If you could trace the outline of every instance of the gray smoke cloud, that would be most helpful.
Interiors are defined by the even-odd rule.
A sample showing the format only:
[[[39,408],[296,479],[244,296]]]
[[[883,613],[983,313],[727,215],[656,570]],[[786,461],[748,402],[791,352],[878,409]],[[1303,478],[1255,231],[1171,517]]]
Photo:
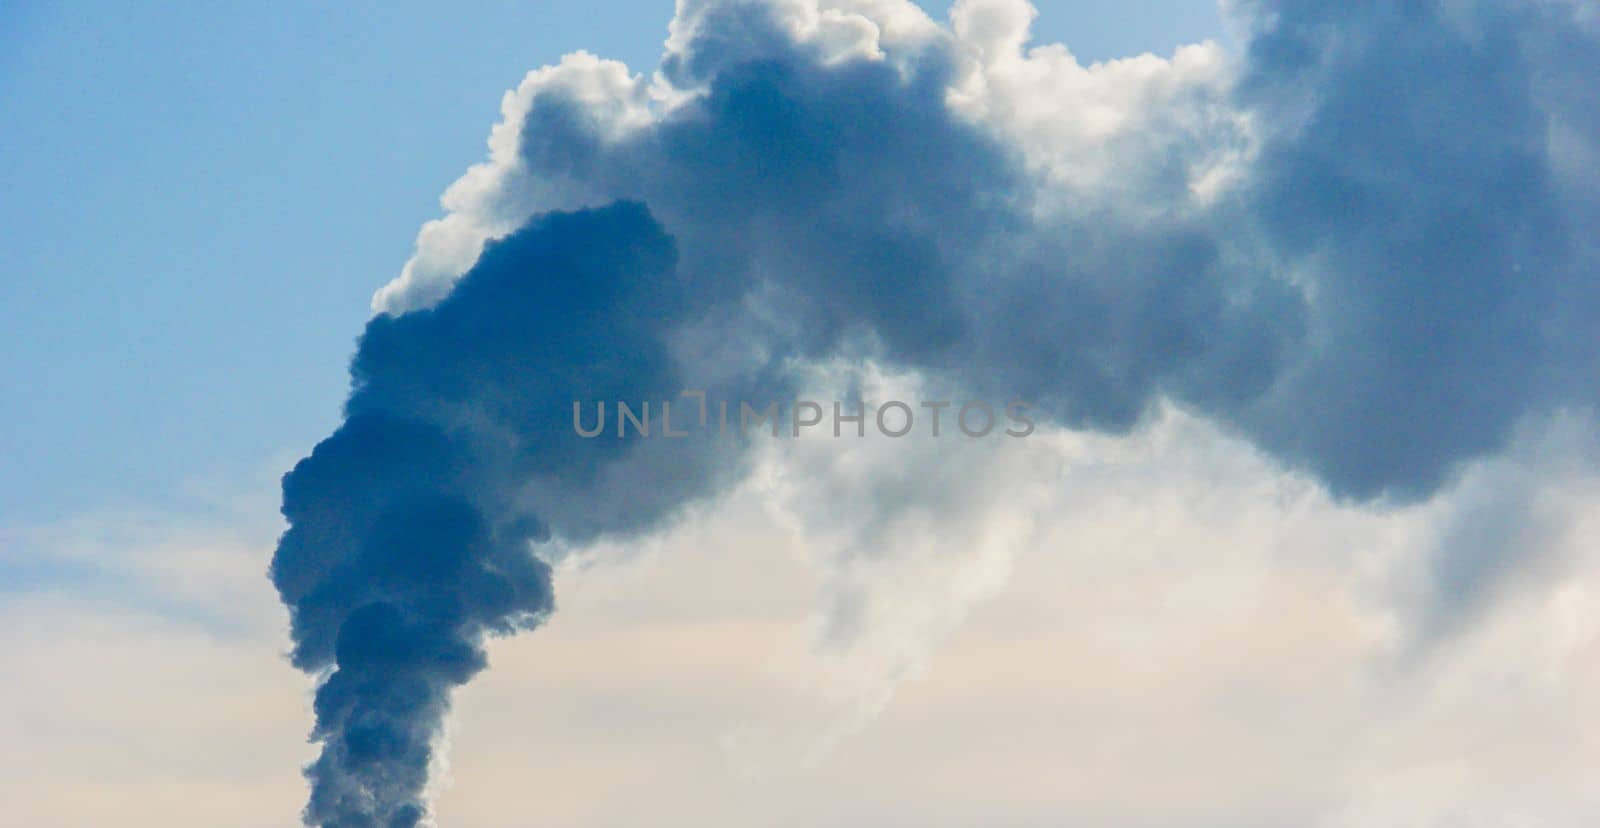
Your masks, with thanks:
[[[1005,129],[962,113],[951,96],[1013,43],[1017,2],[963,2],[953,36],[888,3],[878,21],[796,1],[685,4],[654,84],[580,57],[571,76],[541,75],[503,129],[479,210],[500,226],[454,282],[407,273],[359,341],[345,423],[284,478],[284,533],[271,576],[291,611],[295,666],[319,676],[308,825],[413,826],[427,819],[426,773],[452,690],[484,667],[483,638],[530,628],[553,609],[548,566],[536,551],[606,535],[643,533],[740,477],[746,444],[701,432],[683,440],[579,439],[570,426],[572,400],[672,400],[691,387],[725,399],[784,399],[805,365],[837,357],[872,360],[977,398],[1026,399],[1059,426],[1120,432],[1135,428],[1164,400],[1217,420],[1345,498],[1427,497],[1465,463],[1500,449],[1521,417],[1565,406],[1593,406],[1597,364],[1593,188],[1600,130],[1585,92],[1600,46],[1574,3],[1248,3],[1236,10],[1250,27],[1245,57],[1226,83],[1196,86],[1179,106],[1201,106],[1231,127],[1140,142],[1144,151],[1119,154],[1130,187],[1060,187]],[[1216,156],[1215,135],[1239,145],[1221,185],[1194,186]]]

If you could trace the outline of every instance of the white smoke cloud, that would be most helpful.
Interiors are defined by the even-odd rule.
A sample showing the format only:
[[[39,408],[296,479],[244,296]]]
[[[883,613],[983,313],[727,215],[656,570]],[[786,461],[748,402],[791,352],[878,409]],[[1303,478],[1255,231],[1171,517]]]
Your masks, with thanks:
[[[1090,193],[1092,209],[1136,210],[1214,195],[1249,149],[1247,118],[1227,105],[1224,93],[1235,72],[1227,52],[1212,42],[1181,47],[1169,58],[1147,55],[1084,66],[1061,44],[1024,49],[1035,10],[1023,0],[964,0],[953,7],[950,28],[943,28],[910,0],[847,2],[785,0],[772,4],[791,36],[829,62],[855,57],[902,63],[933,41],[952,40],[963,60],[949,90],[950,108],[1017,150],[1043,178],[1042,207],[1063,209]],[[403,272],[373,296],[374,311],[399,312],[433,304],[476,259],[485,241],[502,236],[542,211],[598,206],[610,200],[575,181],[531,173],[519,159],[523,125],[534,101],[543,95],[579,102],[599,133],[614,140],[660,120],[698,90],[579,51],[531,73],[501,101],[502,120],[491,131],[488,156],[448,188],[441,201],[447,215],[424,226]],[[732,0],[681,1],[666,44],[666,57],[683,54],[704,15]]]

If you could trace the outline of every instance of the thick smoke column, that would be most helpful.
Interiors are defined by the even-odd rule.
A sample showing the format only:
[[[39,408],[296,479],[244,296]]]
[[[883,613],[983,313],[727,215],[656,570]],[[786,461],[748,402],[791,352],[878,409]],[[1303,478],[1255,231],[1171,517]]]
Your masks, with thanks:
[[[321,676],[307,823],[338,828],[419,824],[431,752],[453,689],[484,667],[483,638],[530,627],[554,607],[540,544],[643,531],[738,477],[742,444],[704,434],[681,440],[579,440],[570,429],[572,400],[674,400],[682,389],[706,389],[724,399],[783,399],[805,362],[841,356],[890,364],[978,398],[1027,398],[1062,426],[1127,431],[1165,399],[1223,422],[1345,497],[1426,497],[1465,462],[1499,449],[1522,416],[1560,406],[1593,406],[1596,371],[1594,254],[1596,125],[1580,81],[1600,50],[1570,2],[1384,3],[1259,2],[1239,4],[1252,32],[1244,64],[1132,113],[1150,131],[1103,157],[1111,187],[1053,180],[1074,159],[1053,157],[1026,94],[1056,58],[1022,53],[1029,10],[1014,0],[957,3],[954,34],[937,29],[909,5],[837,2],[684,2],[656,85],[583,55],[533,77],[496,135],[496,159],[473,173],[359,342],[345,423],[284,479],[284,534],[271,573],[292,615],[295,666]],[[438,252],[492,239],[456,280]]]
[[[578,387],[602,396],[661,392],[677,386],[661,333],[687,293],[674,272],[674,246],[642,206],[620,204],[603,210],[551,215],[492,245],[452,293],[435,307],[397,317],[379,316],[369,324],[352,365],[354,385],[343,425],[285,477],[283,511],[290,524],[273,561],[272,578],[292,610],[295,665],[307,671],[331,671],[317,691],[315,738],[324,743],[323,755],[307,771],[313,786],[306,822],[326,826],[411,826],[425,815],[423,795],[431,753],[452,689],[484,667],[483,637],[530,627],[552,609],[549,570],[530,546],[549,534],[522,488],[541,478],[581,491],[593,486],[601,464],[628,444],[617,441],[582,444],[570,439],[569,409],[554,403]],[[686,457],[674,482],[683,497],[696,492],[695,459]],[[665,507],[640,498],[629,518],[645,523]]]

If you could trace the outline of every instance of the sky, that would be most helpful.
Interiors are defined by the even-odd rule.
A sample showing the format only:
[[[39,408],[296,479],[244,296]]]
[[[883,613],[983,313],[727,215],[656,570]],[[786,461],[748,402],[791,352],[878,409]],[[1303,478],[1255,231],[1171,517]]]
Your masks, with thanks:
[[[1599,310],[1600,133],[1589,83],[1600,64],[1600,11],[1588,0],[1351,4],[971,0],[916,6],[896,0],[708,0],[668,3],[288,4],[271,8],[14,4],[0,12],[0,372],[0,622],[16,632],[0,648],[0,793],[26,825],[251,825],[402,826],[635,825],[1582,826],[1600,812],[1600,671]],[[567,401],[651,398],[689,386],[732,400],[1029,399],[1040,427],[1026,438],[909,437],[580,441],[566,432]]]

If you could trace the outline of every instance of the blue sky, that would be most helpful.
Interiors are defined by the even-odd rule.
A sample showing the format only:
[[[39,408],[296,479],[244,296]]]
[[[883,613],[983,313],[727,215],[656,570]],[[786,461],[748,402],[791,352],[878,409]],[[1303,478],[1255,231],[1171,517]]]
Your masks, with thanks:
[[[671,12],[671,3],[552,0],[538,3],[8,4],[0,12],[0,181],[0,221],[6,228],[0,271],[0,524],[51,521],[87,508],[134,503],[194,507],[195,494],[260,476],[266,463],[310,445],[334,423],[346,383],[345,364],[375,288],[392,278],[411,252],[417,226],[440,213],[437,195],[467,165],[479,160],[502,94],[531,69],[583,47],[638,69],[654,66]],[[1068,42],[1082,60],[1111,58],[1222,35],[1216,10],[1206,1],[1042,2],[1037,39]]]

